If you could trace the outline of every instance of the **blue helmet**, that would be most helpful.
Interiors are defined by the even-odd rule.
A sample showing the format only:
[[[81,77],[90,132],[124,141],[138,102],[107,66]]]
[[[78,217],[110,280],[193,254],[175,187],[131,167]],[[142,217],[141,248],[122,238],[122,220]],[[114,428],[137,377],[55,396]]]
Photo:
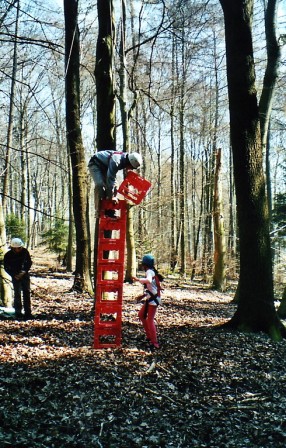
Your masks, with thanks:
[[[154,266],[155,260],[153,255],[151,254],[147,254],[143,256],[142,260],[142,264],[147,266],[148,267],[153,268]]]

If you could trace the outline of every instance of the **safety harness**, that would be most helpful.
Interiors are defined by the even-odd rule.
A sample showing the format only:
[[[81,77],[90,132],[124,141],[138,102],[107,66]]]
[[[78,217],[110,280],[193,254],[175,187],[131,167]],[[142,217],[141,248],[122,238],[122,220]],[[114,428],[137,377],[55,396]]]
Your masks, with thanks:
[[[144,311],[144,316],[143,314],[144,319],[146,319],[148,314],[149,303],[153,301],[156,303],[156,306],[159,306],[158,295],[158,293],[156,294],[151,293],[149,290],[146,290],[146,291],[150,297],[146,299]],[[157,291],[161,291],[162,289],[160,281],[160,278],[162,282],[163,281],[163,277],[157,272],[153,269],[152,270],[154,271],[155,275],[155,281],[156,283]]]

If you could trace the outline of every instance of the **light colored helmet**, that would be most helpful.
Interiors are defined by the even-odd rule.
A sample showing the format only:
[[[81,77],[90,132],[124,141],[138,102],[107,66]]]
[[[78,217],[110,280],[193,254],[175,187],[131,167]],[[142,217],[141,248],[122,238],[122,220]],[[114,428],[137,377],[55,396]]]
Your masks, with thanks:
[[[11,241],[10,247],[11,246],[13,248],[18,248],[23,246],[23,241],[19,238],[13,238]]]
[[[151,254],[147,254],[143,256],[142,260],[142,264],[147,266],[148,267],[153,268],[154,266],[155,260],[153,255]]]
[[[129,161],[133,168],[137,169],[138,168],[141,166],[143,161],[142,158],[141,154],[140,154],[136,152],[132,152],[134,153],[130,153],[128,156]]]

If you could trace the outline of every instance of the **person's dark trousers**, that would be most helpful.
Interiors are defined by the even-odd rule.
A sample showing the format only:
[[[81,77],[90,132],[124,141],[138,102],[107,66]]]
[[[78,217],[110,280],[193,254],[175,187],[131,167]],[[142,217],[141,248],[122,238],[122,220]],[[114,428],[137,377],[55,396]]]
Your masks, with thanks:
[[[13,282],[14,292],[14,301],[15,315],[20,318],[22,310],[21,291],[23,294],[23,302],[25,317],[28,317],[27,318],[31,316],[31,310],[30,287],[30,279],[29,275],[25,275],[20,281],[15,280],[14,278]]]

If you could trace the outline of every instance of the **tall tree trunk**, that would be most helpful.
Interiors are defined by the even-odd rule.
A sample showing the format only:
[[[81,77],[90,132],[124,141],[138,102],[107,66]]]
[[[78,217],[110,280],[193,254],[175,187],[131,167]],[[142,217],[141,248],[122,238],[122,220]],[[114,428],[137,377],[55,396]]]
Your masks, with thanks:
[[[4,269],[4,256],[6,252],[6,235],[4,217],[2,202],[2,199],[0,195],[0,303],[2,306],[11,307],[12,305],[12,294],[11,279]]]
[[[72,270],[72,265],[73,245],[73,229],[74,225],[72,217],[73,217],[73,209],[72,205],[73,203],[72,199],[73,195],[72,182],[72,171],[70,159],[68,161],[68,181],[69,203],[69,221],[68,240],[68,244],[66,254],[66,268],[67,272],[71,272]],[[87,207],[87,213],[89,208],[90,207]],[[67,149],[68,151],[68,146]]]
[[[230,259],[233,259],[236,253],[235,234],[235,218],[234,214],[235,212],[234,201],[233,180],[233,162],[232,153],[230,150],[229,155],[229,226],[228,247],[228,252]]]
[[[204,151],[205,155],[204,172],[202,178],[202,182],[204,190],[203,195],[204,207],[202,212],[204,217],[203,234],[203,245],[202,268],[202,274],[207,281],[212,270],[213,259],[211,255],[213,252],[213,229],[212,220],[213,202],[214,180],[214,152],[209,150],[208,144]]]
[[[79,33],[77,21],[78,15],[78,4],[77,0],[64,0],[65,30],[65,55],[66,77],[66,116],[67,138],[72,167],[73,179],[73,210],[76,232],[76,264],[75,271],[82,279],[82,286],[84,290],[92,292],[92,288],[90,272],[90,253],[88,215],[87,186],[87,173],[86,164],[81,132],[80,113],[80,88],[79,65],[79,55],[80,51],[79,40]]]
[[[13,64],[11,82],[10,103],[8,123],[7,140],[7,145],[6,149],[4,170],[3,183],[3,203],[2,201],[3,211],[5,216],[7,205],[7,200],[9,189],[10,168],[11,150],[13,135],[14,111],[14,103],[15,99],[14,96],[16,80],[17,68],[17,60],[18,32],[19,18],[20,4],[19,0],[18,0],[17,5],[16,13],[15,30],[15,34],[13,56]]]
[[[213,223],[214,245],[214,264],[213,281],[212,288],[218,290],[223,291],[225,288],[225,242],[224,221],[221,201],[222,199],[221,170],[221,153],[222,153],[221,149],[217,149],[217,140],[219,116],[219,92],[218,73],[217,58],[216,37],[214,34],[214,51],[215,73],[215,115],[214,124],[213,147],[213,157],[215,161],[214,175],[213,214]]]
[[[180,102],[180,108],[179,112],[180,122],[179,124],[180,128],[180,144],[179,167],[179,181],[180,185],[179,189],[180,193],[180,226],[181,230],[180,241],[180,247],[181,251],[180,256],[180,271],[183,276],[187,275],[186,274],[186,254],[185,225],[186,227],[185,218],[185,212],[186,214],[185,205],[186,201],[185,200],[185,180],[186,176],[185,169],[185,147],[184,143],[185,117],[185,87],[186,77],[185,54],[185,49],[184,32],[183,30],[182,41],[182,67],[183,73],[181,82],[180,95],[181,93]]]
[[[97,104],[97,147],[99,151],[108,149],[111,150],[116,150],[115,137],[115,97],[114,92],[113,65],[115,38],[115,32],[113,8],[113,0],[98,0],[97,4],[98,14],[98,27],[99,25],[96,53],[96,61],[95,72],[96,82]]]
[[[272,338],[278,340],[285,336],[286,332],[275,311],[274,300],[271,250],[270,243],[268,214],[265,181],[263,170],[263,160],[258,107],[255,86],[255,70],[253,54],[251,27],[253,12],[253,0],[220,0],[224,12],[228,84],[230,119],[230,128],[234,168],[234,176],[237,200],[237,214],[240,243],[239,301],[237,310],[227,326],[247,331],[263,331],[270,334]]]
[[[176,220],[176,206],[175,183],[175,154],[174,131],[174,113],[173,94],[172,96],[172,104],[170,113],[171,121],[171,162],[170,167],[171,171],[170,186],[171,208],[171,244],[170,265],[171,271],[174,271],[177,265],[178,261],[178,254],[176,248],[176,235],[177,231]]]
[[[270,121],[274,91],[278,74],[278,70],[281,54],[280,48],[276,36],[277,8],[278,4],[278,0],[268,0],[265,15],[265,28],[266,40],[267,60],[267,64],[265,72],[262,91],[259,104],[260,123],[261,129],[262,150],[266,157],[266,178],[268,206],[271,219],[272,203],[272,197],[271,190],[269,153],[270,149],[269,139],[270,131]]]
[[[195,216],[194,214],[193,223],[193,264],[191,274],[191,280],[193,281],[195,277],[196,273],[196,263],[198,258],[199,248],[200,237],[202,224],[203,215],[204,201],[203,202],[204,193],[203,182],[201,182],[201,190],[200,207],[198,221],[198,222],[195,228]],[[193,185],[192,186],[192,194],[193,208],[195,208],[196,183],[196,177],[197,175],[194,168],[192,178]],[[202,174],[202,180],[203,178],[203,173]],[[202,170],[203,172],[203,167],[202,166]]]
[[[115,105],[114,82],[114,57],[115,35],[113,0],[98,0],[97,4],[98,14],[98,34],[96,52],[95,72],[97,96],[97,127],[96,138],[98,151],[107,149],[112,150],[116,150],[115,133]],[[98,239],[99,217],[97,211],[95,219],[94,246],[94,279],[97,274],[96,270],[98,254]],[[99,202],[100,200],[95,189],[95,208],[98,212],[100,206]],[[104,257],[108,259],[109,252],[105,251]],[[110,234],[109,231],[104,232],[107,238]]]
[[[278,309],[277,312],[280,318],[285,319],[286,317],[286,287],[285,287],[282,294],[282,299],[281,301]]]
[[[218,149],[216,156],[216,163],[214,181],[214,189],[213,212],[214,238],[214,266],[213,283],[212,288],[221,291],[225,290],[225,242],[224,223],[221,204],[221,182],[220,178],[221,166],[221,149]]]
[[[132,111],[127,112],[126,77],[125,39],[126,37],[126,5],[125,0],[122,0],[121,5],[122,9],[121,30],[120,48],[119,52],[120,60],[120,95],[119,99],[122,123],[123,143],[123,151],[128,153],[130,144],[130,128],[129,123]],[[132,277],[136,276],[136,253],[134,229],[134,207],[128,205],[127,210],[127,222],[126,235],[127,257],[127,263],[125,277],[125,282],[132,282]],[[134,108],[136,103],[136,95],[134,95]]]

